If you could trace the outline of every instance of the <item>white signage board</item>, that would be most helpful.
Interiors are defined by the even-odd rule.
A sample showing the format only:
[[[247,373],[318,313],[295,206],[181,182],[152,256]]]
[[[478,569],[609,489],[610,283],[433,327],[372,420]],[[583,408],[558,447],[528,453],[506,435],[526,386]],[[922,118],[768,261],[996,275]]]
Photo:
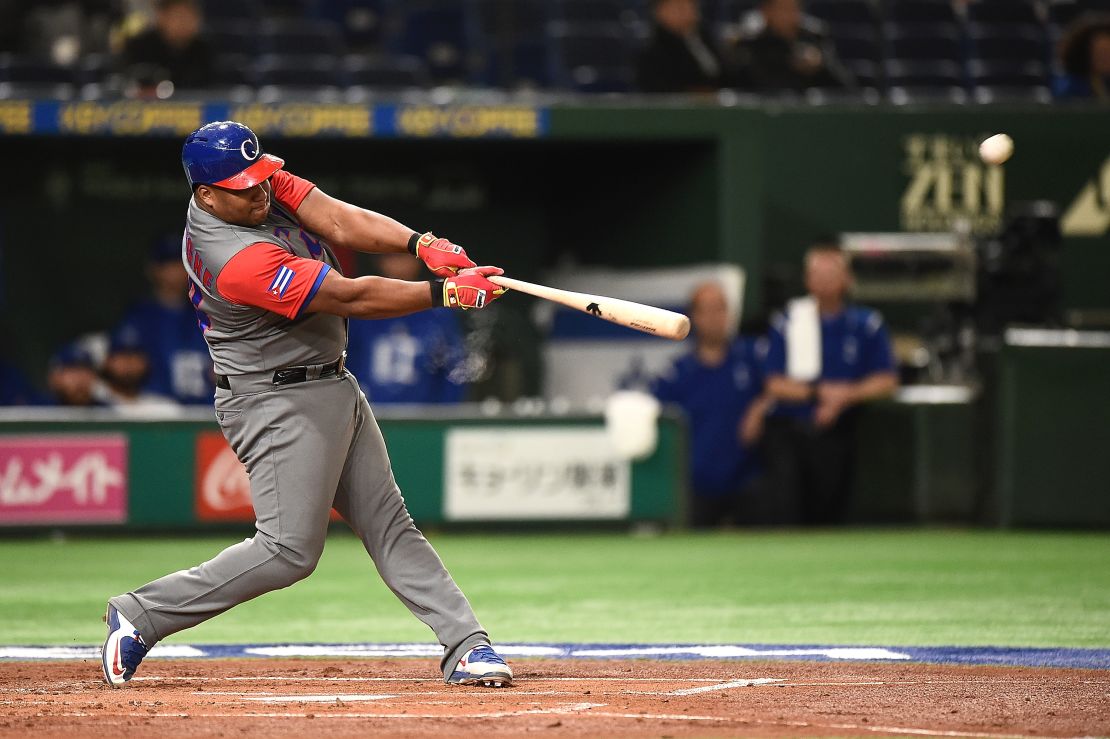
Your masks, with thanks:
[[[603,428],[556,426],[538,428],[502,427],[458,428],[448,430],[445,441],[444,515],[448,521],[572,519],[610,520],[626,518],[630,514],[631,491],[630,463],[617,455]]]

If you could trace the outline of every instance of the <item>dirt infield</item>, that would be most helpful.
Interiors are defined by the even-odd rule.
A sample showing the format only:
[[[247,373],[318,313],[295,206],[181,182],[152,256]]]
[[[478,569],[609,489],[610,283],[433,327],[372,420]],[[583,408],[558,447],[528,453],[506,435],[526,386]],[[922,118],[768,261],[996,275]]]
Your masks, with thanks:
[[[496,690],[447,686],[435,677],[435,663],[417,659],[343,660],[252,659],[248,660],[151,660],[129,686],[116,691],[99,682],[99,662],[0,662],[0,736],[391,736],[566,736],[821,736],[928,735],[969,737],[1096,736],[1110,733],[1110,671],[950,666],[912,664],[703,661],[514,661],[518,677],[515,688]]]

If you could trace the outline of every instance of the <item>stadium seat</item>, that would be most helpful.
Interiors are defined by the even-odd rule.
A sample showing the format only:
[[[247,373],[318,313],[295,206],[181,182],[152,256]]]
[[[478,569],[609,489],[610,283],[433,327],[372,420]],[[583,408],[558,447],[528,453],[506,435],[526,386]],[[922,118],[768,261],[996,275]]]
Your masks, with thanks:
[[[72,68],[57,65],[31,57],[6,53],[0,55],[0,81],[15,83],[41,85],[53,85],[72,84],[77,82],[75,72]]]
[[[254,0],[238,0],[231,2],[224,0],[205,0],[202,5],[204,17],[207,24],[233,22],[255,22],[264,15]]]
[[[343,64],[347,85],[370,88],[376,90],[392,90],[428,87],[431,83],[431,78],[425,65],[420,58],[409,56],[398,56],[382,58],[369,58],[359,55],[347,56]]]
[[[882,58],[883,54],[877,31],[873,26],[867,26],[855,25],[851,26],[836,26],[830,35],[839,57],[844,60],[867,60],[876,61]]]
[[[914,88],[939,88],[962,87],[965,82],[962,67],[955,62],[942,60],[916,61],[891,60],[885,63],[884,68],[888,83],[891,87]]]
[[[544,88],[552,85],[551,68],[549,57],[548,42],[543,39],[530,40],[526,39],[514,42],[510,45],[487,49],[483,69],[476,75],[475,82],[481,85],[509,89],[522,88]]]
[[[887,23],[885,27],[890,58],[915,60],[936,59],[958,60],[964,57],[964,44],[957,25],[948,23],[934,24],[905,24]]]
[[[259,25],[259,31],[263,52],[288,56],[308,56],[341,54],[344,50],[340,29],[336,24],[328,21],[301,20],[267,21]]]
[[[73,69],[74,80],[77,84],[82,85],[100,84],[106,82],[111,75],[115,64],[110,54],[86,54],[81,57]]]
[[[805,5],[805,12],[830,24],[863,24],[876,25],[878,18],[874,4],[866,0],[814,0]]]
[[[1045,35],[1041,29],[1023,26],[1019,27],[1002,29],[990,25],[972,24],[968,28],[971,56],[981,59],[1047,61],[1048,51]]]
[[[968,65],[969,76],[976,86],[991,86],[1017,88],[1024,87],[1040,87],[1048,85],[1048,73],[1044,63],[1037,62],[983,60],[971,60]]]
[[[556,0],[550,3],[553,20],[559,20],[569,23],[581,24],[602,23],[616,23],[625,22],[627,18],[624,14],[630,9],[620,0]]]
[[[891,21],[902,23],[956,23],[958,19],[951,0],[889,0],[886,4],[886,18]]]
[[[375,47],[381,42],[389,0],[330,0],[319,7],[317,13],[320,18],[335,23],[340,29],[348,49],[358,49],[367,50]]]
[[[533,40],[546,38],[546,29],[550,18],[545,0],[478,0],[474,8],[478,27],[478,32],[487,43],[500,42],[505,46],[517,41]]]
[[[630,89],[632,77],[632,55],[625,30],[618,24],[580,26],[557,23],[550,27],[552,43],[550,50],[555,83],[564,88],[587,92],[622,92]]]
[[[292,21],[309,19],[315,15],[321,3],[317,0],[263,0],[264,6],[264,13],[267,18],[292,20]]]
[[[1047,9],[1047,17],[1050,24],[1060,27],[1066,26],[1074,20],[1080,13],[1084,11],[1085,7],[1075,0],[1048,0]]]
[[[1004,103],[1030,103],[1049,104],[1053,102],[1053,96],[1050,88],[1046,86],[1026,87],[980,86],[974,89],[973,95],[976,102],[981,104]]]
[[[8,53],[0,54],[0,98],[49,98],[63,100],[68,100],[76,97],[81,81],[80,70],[59,66],[33,58]]]
[[[858,86],[862,88],[868,88],[881,89],[884,85],[884,81],[882,77],[878,63],[870,60],[846,60],[844,63],[848,70],[854,78]]]
[[[246,54],[218,54],[213,61],[213,84],[222,87],[230,87],[239,85],[252,86],[256,85],[258,80],[253,58]]]
[[[968,102],[968,95],[966,90],[962,87],[890,87],[887,96],[889,101],[896,105],[935,104],[964,104]]]
[[[329,55],[305,56],[289,56],[282,54],[270,54],[260,58],[257,63],[258,80],[259,84],[291,88],[341,87],[345,85],[345,80],[336,57]]]
[[[717,0],[713,2],[702,2],[702,13],[703,21],[712,24],[726,23],[731,24],[738,24],[742,18],[754,9],[758,4],[758,0]]]
[[[15,99],[40,99],[71,100],[77,95],[77,87],[70,83],[16,83],[4,81],[0,81],[0,100]]]
[[[261,41],[257,25],[251,22],[241,21],[230,21],[208,24],[203,35],[210,41],[216,53],[258,55],[261,51]]]
[[[477,35],[473,29],[476,21],[460,3],[441,4],[431,3],[401,9],[400,31],[391,45],[394,53],[421,58],[426,64],[434,80],[438,82],[463,80],[469,76],[469,55],[471,51],[473,38]]]
[[[1038,14],[1036,6],[1029,0],[976,0],[967,4],[967,17],[969,21],[980,23],[1026,24],[1041,25],[1041,19]]]

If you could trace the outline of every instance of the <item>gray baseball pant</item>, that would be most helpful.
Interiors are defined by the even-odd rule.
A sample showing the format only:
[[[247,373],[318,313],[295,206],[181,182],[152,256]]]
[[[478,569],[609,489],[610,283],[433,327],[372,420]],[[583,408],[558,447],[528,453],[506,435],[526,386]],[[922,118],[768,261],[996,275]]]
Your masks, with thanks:
[[[261,594],[291,585],[312,573],[322,553],[333,505],[359,536],[384,581],[409,610],[432,629],[445,651],[441,664],[446,679],[467,649],[490,641],[466,599],[427,540],[414,525],[393,476],[384,440],[368,403],[352,375],[344,372],[342,377],[319,379],[273,388],[268,376],[232,382],[232,390],[217,389],[215,412],[226,439],[248,470],[257,531],[254,537],[226,549],[211,560],[161,578],[109,601],[137,628],[147,645],[200,623]]]

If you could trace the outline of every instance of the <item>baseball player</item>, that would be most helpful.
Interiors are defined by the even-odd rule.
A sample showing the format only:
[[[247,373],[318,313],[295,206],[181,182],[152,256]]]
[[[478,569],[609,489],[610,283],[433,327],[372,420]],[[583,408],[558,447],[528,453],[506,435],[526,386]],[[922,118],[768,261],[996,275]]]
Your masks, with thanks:
[[[486,278],[502,270],[475,266],[461,247],[427,233],[421,235],[390,218],[328,197],[310,182],[283,170],[284,160],[264,153],[254,132],[238,122],[206,124],[187,137],[181,154],[191,193],[181,251],[191,282],[189,293],[213,360],[216,375],[215,412],[223,433],[249,473],[257,534],[199,565],[166,576],[110,600],[105,614],[109,630],[102,651],[103,674],[111,687],[126,683],[154,643],[266,592],[291,585],[312,573],[324,547],[330,510],[334,506],[360,538],[385,582],[409,609],[433,630],[444,649],[441,667],[447,683],[496,687],[512,685],[513,671],[495,651],[467,601],[428,542],[412,522],[392,473],[383,438],[364,395],[343,365],[347,317],[384,318],[443,306],[463,309],[483,307],[504,291]],[[367,276],[351,279],[342,276],[330,245],[372,252],[402,252],[407,249],[443,280],[414,282]]]

